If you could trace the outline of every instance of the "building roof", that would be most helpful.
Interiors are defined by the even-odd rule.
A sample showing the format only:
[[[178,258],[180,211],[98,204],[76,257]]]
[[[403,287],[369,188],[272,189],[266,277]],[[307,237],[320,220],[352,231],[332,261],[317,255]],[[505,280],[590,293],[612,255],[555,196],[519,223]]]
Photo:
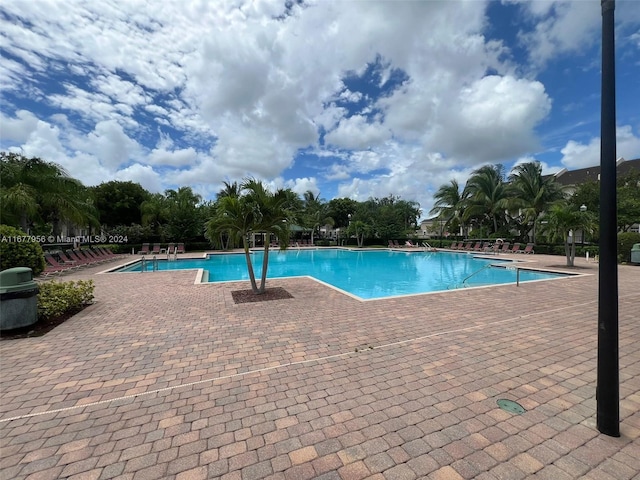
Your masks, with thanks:
[[[564,169],[554,175],[558,183],[564,186],[576,185],[585,183],[589,181],[598,181],[600,177],[601,166],[597,165],[580,169],[572,170],[571,171]],[[622,157],[617,160],[616,164],[617,175],[621,176],[635,170],[640,172],[640,159],[626,160]]]

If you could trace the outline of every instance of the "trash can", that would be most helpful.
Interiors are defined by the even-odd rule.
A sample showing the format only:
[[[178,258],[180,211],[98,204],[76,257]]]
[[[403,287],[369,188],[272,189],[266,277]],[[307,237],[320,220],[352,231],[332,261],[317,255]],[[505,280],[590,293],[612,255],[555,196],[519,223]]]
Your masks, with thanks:
[[[33,279],[32,270],[27,267],[15,267],[0,272],[0,330],[9,330],[32,325],[37,322],[37,295],[39,291],[39,287]]]
[[[640,243],[635,243],[637,244],[634,244],[631,250],[631,263],[637,264],[640,265]]]

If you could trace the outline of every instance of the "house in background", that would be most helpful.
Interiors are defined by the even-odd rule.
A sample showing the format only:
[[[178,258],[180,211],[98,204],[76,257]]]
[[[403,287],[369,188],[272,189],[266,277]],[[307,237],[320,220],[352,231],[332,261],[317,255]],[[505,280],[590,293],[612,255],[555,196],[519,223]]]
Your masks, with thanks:
[[[576,191],[572,187],[591,181],[599,182],[601,167],[598,165],[569,171],[565,168],[553,175],[558,183],[567,189],[569,195]],[[622,176],[634,171],[640,172],[640,159],[630,160],[626,160],[621,157],[616,160],[616,169],[618,177]]]

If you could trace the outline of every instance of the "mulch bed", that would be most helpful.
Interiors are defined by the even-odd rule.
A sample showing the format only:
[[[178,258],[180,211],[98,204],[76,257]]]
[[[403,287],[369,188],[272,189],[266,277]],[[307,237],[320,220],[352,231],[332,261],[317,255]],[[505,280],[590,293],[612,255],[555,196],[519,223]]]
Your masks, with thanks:
[[[265,301],[280,300],[294,298],[288,291],[280,287],[266,289],[263,294],[255,294],[251,289],[247,290],[240,290],[231,292],[235,304],[244,303],[262,302]]]

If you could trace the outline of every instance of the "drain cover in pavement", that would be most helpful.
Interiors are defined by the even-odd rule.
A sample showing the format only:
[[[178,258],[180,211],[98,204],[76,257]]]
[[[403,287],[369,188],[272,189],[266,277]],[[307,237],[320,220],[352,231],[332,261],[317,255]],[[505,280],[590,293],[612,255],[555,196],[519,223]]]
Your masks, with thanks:
[[[497,402],[499,408],[508,412],[519,415],[523,414],[526,410],[518,403],[514,401],[506,399],[498,399]]]

